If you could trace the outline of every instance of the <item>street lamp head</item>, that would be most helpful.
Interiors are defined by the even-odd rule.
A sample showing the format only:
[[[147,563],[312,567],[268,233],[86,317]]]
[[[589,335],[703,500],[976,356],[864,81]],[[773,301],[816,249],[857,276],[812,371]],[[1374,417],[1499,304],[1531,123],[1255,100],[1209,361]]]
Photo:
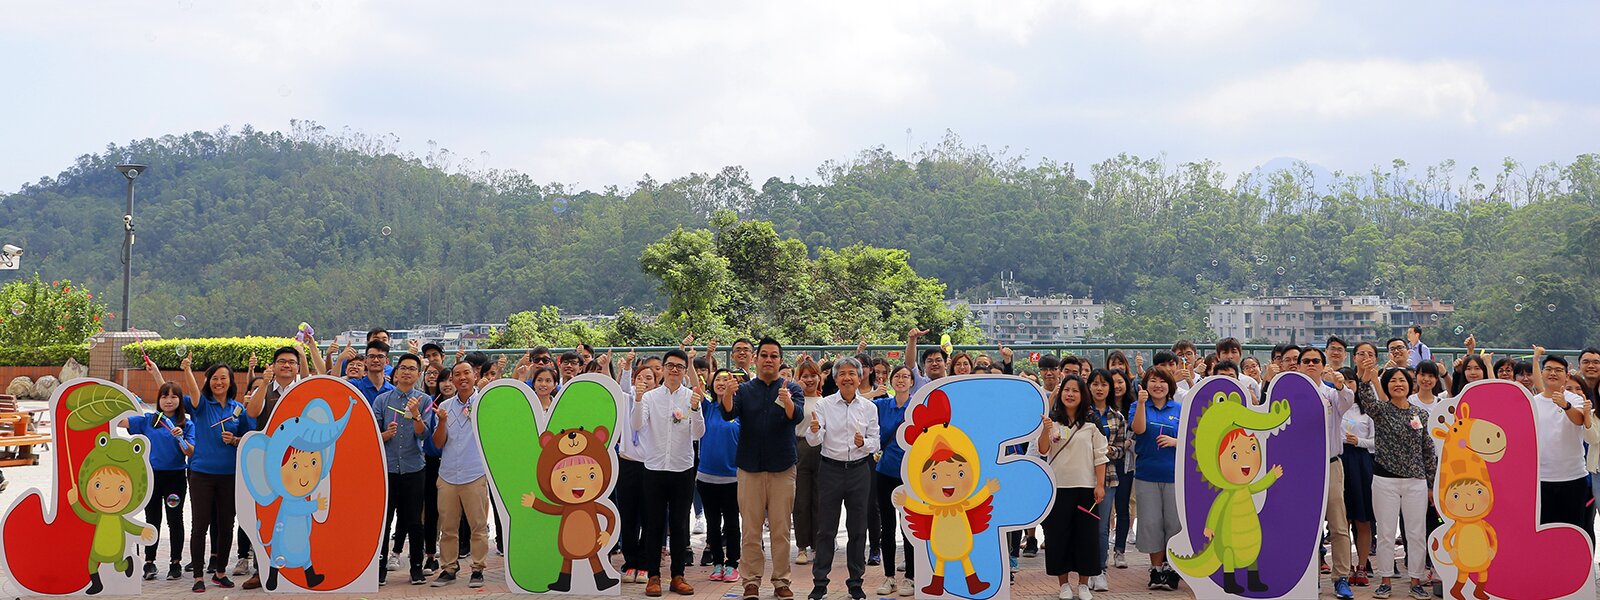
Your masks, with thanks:
[[[116,165],[116,169],[126,177],[131,180],[137,178],[147,167],[147,165],[130,163]]]

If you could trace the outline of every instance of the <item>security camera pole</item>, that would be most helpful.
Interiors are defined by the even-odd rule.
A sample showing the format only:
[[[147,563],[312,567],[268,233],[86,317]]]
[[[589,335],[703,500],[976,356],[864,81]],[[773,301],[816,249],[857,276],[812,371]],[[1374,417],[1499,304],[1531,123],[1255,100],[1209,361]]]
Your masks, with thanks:
[[[132,248],[135,232],[133,220],[134,180],[147,168],[145,164],[117,164],[116,169],[125,176],[127,183],[127,207],[123,219],[125,230],[125,238],[122,259],[124,267],[123,297],[121,311],[121,328],[124,332],[128,331]]]

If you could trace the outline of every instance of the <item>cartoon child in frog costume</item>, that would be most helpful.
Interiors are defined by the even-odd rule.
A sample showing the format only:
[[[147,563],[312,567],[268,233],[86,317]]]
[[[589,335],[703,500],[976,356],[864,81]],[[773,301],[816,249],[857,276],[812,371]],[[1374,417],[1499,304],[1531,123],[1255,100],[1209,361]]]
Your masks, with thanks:
[[[1223,591],[1231,594],[1267,591],[1267,586],[1261,581],[1258,564],[1262,543],[1261,524],[1252,495],[1268,490],[1284,472],[1279,464],[1262,473],[1263,438],[1284,426],[1290,417],[1290,405],[1285,399],[1273,402],[1268,412],[1258,412],[1246,406],[1237,392],[1226,394],[1219,392],[1200,416],[1192,437],[1194,460],[1206,482],[1220,491],[1207,515],[1203,533],[1210,541],[1200,552],[1186,557],[1169,550],[1168,554],[1175,567],[1192,577],[1208,578],[1219,569],[1223,569]],[[1242,587],[1237,581],[1235,572],[1239,569],[1247,570],[1247,583]]]
[[[261,530],[261,542],[266,551],[270,571],[264,587],[275,591],[279,569],[303,568],[307,588],[315,588],[326,577],[314,571],[310,540],[313,521],[325,521],[328,508],[327,494],[312,496],[328,476],[333,462],[335,445],[347,424],[351,413],[348,409],[344,418],[335,420],[329,404],[320,397],[309,402],[298,417],[287,420],[269,433],[248,435],[241,446],[246,488],[258,504],[264,507],[279,501],[276,521],[270,530]],[[356,400],[352,397],[349,401],[352,408]]]
[[[79,518],[95,527],[87,565],[91,582],[85,593],[97,594],[104,589],[98,571],[101,564],[111,563],[128,577],[133,577],[133,559],[125,554],[127,547],[124,535],[138,535],[141,542],[149,544],[156,540],[155,529],[129,519],[125,516],[141,508],[148,494],[147,442],[143,439],[113,439],[106,432],[96,436],[96,447],[86,455],[80,467],[77,486],[68,490],[67,501]]]

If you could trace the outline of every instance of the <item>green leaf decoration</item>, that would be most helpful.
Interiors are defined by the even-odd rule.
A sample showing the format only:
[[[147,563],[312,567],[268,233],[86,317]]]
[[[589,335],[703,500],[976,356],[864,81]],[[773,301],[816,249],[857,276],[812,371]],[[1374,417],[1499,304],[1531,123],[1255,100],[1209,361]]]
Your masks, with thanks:
[[[139,412],[132,399],[114,387],[101,384],[87,384],[74,389],[65,399],[69,414],[65,422],[69,429],[79,431],[87,430],[102,426],[128,412]]]

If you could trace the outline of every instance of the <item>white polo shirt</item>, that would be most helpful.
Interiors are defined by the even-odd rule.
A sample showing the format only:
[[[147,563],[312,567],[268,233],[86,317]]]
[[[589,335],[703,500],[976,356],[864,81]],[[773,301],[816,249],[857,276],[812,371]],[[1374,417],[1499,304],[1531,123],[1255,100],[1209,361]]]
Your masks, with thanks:
[[[1574,424],[1556,402],[1548,396],[1536,395],[1533,402],[1534,419],[1539,442],[1539,476],[1541,482],[1564,482],[1586,477],[1587,473],[1583,443],[1584,429],[1582,425]],[[1568,391],[1563,391],[1565,401],[1578,408],[1587,410],[1583,397]]]

